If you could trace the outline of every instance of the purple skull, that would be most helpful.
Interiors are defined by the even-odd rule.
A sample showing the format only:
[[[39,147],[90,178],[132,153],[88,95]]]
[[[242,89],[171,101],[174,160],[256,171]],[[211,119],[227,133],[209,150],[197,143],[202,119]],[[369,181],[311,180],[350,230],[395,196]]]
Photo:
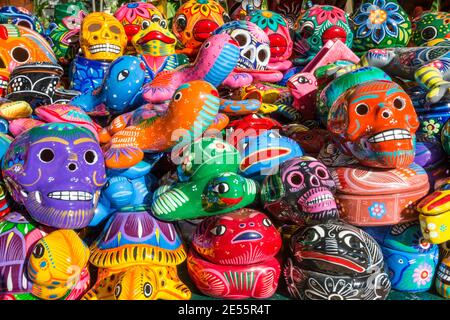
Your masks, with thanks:
[[[333,193],[335,192],[336,186],[328,169],[320,162],[316,159],[311,157],[304,156],[290,159],[281,165],[278,174],[267,177],[264,181],[262,186],[261,197],[265,207],[274,217],[282,221],[293,222],[300,225],[319,223],[338,219],[338,211]]]
[[[6,184],[15,201],[24,205],[31,217],[38,222],[56,228],[77,229],[86,227],[93,217],[98,200],[101,188],[106,182],[104,160],[100,147],[93,134],[87,129],[68,123],[49,123],[28,130],[15,139],[9,148],[5,156],[2,169]]]

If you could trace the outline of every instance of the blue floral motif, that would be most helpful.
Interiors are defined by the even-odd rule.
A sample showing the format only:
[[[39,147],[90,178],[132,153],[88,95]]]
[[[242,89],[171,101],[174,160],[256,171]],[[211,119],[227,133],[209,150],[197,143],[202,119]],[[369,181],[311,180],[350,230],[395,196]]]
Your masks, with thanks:
[[[398,25],[405,22],[405,18],[399,13],[399,5],[394,2],[386,2],[386,0],[374,0],[372,3],[368,2],[361,5],[360,13],[355,16],[354,23],[358,28],[355,35],[359,38],[369,37],[377,44],[381,43],[386,36],[386,34],[393,37],[398,37],[399,33]]]
[[[369,211],[369,215],[374,218],[379,219],[381,219],[386,213],[385,204],[380,202],[375,202],[368,208]]]

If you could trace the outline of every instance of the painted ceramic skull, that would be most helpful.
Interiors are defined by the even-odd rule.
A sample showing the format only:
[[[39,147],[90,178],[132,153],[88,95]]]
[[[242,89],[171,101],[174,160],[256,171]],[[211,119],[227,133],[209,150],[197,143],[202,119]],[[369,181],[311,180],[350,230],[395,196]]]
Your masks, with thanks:
[[[9,6],[0,7],[0,15],[7,17],[9,21],[13,24],[28,28],[37,32],[42,35],[44,35],[44,30],[43,26],[37,17],[35,16],[25,8],[21,7]]]
[[[31,217],[38,222],[55,228],[78,229],[87,226],[93,217],[99,196],[101,187],[105,184],[106,180],[104,161],[101,150],[93,134],[87,129],[68,123],[49,123],[30,129],[16,138],[10,146],[5,156],[2,169],[6,184],[15,201],[24,205]]]
[[[123,26],[116,18],[108,14],[100,12],[96,12],[90,14],[83,19],[81,26],[80,41],[80,45],[84,55],[88,59],[95,60],[112,61],[114,60],[123,54],[127,44],[127,37]]]
[[[240,56],[238,61],[237,68],[243,69],[260,70],[266,70],[271,56],[269,37],[267,35],[262,29],[255,24],[249,21],[234,21],[223,24],[223,26],[217,29],[214,33],[215,34],[227,33],[238,42],[240,50]]]
[[[283,221],[293,222],[300,225],[309,224],[338,219],[338,212],[334,196],[336,185],[327,167],[317,160],[311,157],[304,156],[294,158],[282,163],[278,174],[266,177],[262,185],[261,197],[265,208],[276,218]]]
[[[375,80],[356,85],[343,93],[331,107],[328,117],[328,128],[334,137],[340,140],[342,146],[350,152],[361,164],[372,167],[389,168],[407,167],[413,162],[415,153],[415,133],[420,125],[410,98],[402,88],[394,82]]]

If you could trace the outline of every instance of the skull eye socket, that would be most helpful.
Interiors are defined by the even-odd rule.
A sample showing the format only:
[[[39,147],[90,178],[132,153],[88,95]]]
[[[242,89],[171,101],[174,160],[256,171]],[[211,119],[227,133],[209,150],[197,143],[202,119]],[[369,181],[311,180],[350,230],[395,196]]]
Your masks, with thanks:
[[[151,296],[153,289],[150,283],[148,282],[146,282],[143,287],[143,293],[146,298],[149,298]]]
[[[185,16],[185,15],[182,14],[177,18],[176,23],[175,22],[177,32],[183,32],[186,28],[187,24],[187,20]]]
[[[266,64],[270,58],[270,52],[268,48],[264,46],[263,47],[259,47],[258,50],[257,55],[258,59],[262,64]]]
[[[39,258],[43,257],[45,250],[44,246],[40,243],[38,243],[35,247],[33,251],[33,255],[35,258]]]
[[[436,28],[432,26],[427,26],[429,27],[424,28],[421,33],[422,38],[427,41],[433,40],[436,37],[437,33],[437,32]]]
[[[97,162],[98,158],[98,156],[96,152],[92,150],[89,150],[84,153],[84,158],[86,162],[86,163],[91,164],[95,164]]]
[[[30,54],[28,50],[22,47],[14,47],[11,52],[12,58],[16,61],[21,63],[25,62],[30,58]]]
[[[94,32],[100,30],[102,27],[102,25],[98,23],[94,23],[94,24],[89,25],[87,29],[90,32]]]
[[[114,25],[113,26],[109,26],[111,27],[109,28],[111,32],[115,34],[120,34],[121,32],[119,31],[121,31],[119,27]]]
[[[240,47],[245,47],[249,45],[251,41],[251,39],[248,33],[243,31],[244,30],[236,30],[232,32],[231,37],[234,38],[235,41],[237,41]]]
[[[215,192],[221,194],[225,193],[229,191],[229,187],[227,183],[220,183],[214,187],[213,190]]]
[[[290,174],[287,179],[288,181],[292,186],[299,187],[304,183],[304,178],[302,174],[298,172],[294,172]]]
[[[38,156],[41,161],[45,163],[49,163],[50,162],[54,159],[55,155],[53,151],[54,150],[52,150],[48,148],[45,148],[40,151]]]
[[[394,99],[393,104],[395,108],[399,110],[403,110],[406,104],[406,103],[405,99],[401,98],[402,97],[398,97]]]
[[[355,110],[357,114],[362,116],[365,115],[369,112],[369,108],[367,104],[362,103],[358,105],[357,105],[355,109]]]
[[[223,235],[226,231],[227,228],[223,225],[219,225],[215,227],[210,230],[211,234],[216,235],[214,236],[219,236]]]
[[[319,167],[317,168],[316,169],[316,175],[322,179],[324,179],[328,178],[329,175],[328,174],[327,170],[323,169],[325,168]]]

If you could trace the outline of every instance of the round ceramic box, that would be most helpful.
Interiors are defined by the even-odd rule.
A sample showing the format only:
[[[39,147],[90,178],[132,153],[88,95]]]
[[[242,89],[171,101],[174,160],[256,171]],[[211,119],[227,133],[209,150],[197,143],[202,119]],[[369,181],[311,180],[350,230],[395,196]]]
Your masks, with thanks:
[[[340,210],[340,217],[348,223],[358,226],[376,226],[391,225],[418,219],[418,213],[414,208],[414,204],[428,193],[429,189],[428,177],[423,168],[413,163],[408,168],[387,169],[378,169],[359,166],[351,167],[339,167],[330,169],[337,186],[337,193],[335,194]]]

